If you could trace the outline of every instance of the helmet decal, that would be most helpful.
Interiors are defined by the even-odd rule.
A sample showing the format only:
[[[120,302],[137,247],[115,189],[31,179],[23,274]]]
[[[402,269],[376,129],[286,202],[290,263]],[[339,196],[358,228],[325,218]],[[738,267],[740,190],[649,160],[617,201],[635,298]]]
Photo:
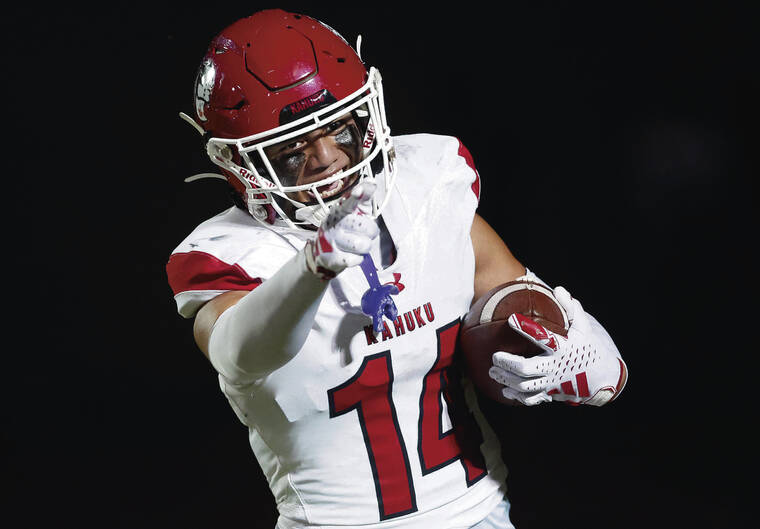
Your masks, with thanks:
[[[210,100],[216,79],[216,66],[212,59],[206,57],[202,62],[196,78],[195,95],[195,107],[198,118],[205,123],[208,119],[205,113],[206,105],[210,104]]]
[[[281,110],[279,120],[281,125],[287,124],[299,118],[302,114],[312,112],[337,101],[335,97],[326,89],[324,89],[316,93],[310,95],[286,106]]]

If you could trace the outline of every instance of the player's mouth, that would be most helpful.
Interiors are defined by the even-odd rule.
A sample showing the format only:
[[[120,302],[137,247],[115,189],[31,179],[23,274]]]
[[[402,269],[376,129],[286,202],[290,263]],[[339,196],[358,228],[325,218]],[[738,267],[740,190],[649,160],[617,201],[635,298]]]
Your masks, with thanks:
[[[323,200],[331,198],[336,196],[348,189],[357,179],[357,173],[352,174],[328,184],[316,188],[316,191]],[[306,191],[309,197],[313,199],[317,199],[314,190],[311,189]],[[337,174],[339,174],[343,172],[342,168]]]

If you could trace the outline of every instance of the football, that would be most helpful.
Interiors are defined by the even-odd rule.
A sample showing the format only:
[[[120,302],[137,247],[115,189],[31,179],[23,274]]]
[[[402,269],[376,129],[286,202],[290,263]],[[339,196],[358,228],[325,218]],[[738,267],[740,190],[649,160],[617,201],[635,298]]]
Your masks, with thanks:
[[[531,357],[541,353],[541,349],[512,329],[507,321],[510,315],[517,313],[527,316],[556,334],[567,336],[569,323],[566,311],[557,301],[550,288],[541,283],[525,280],[516,280],[497,286],[478,299],[465,317],[459,334],[460,346],[466,371],[476,388],[487,397],[503,404],[512,405],[517,403],[504,397],[501,390],[503,386],[490,378],[488,372],[492,364],[492,354],[497,351],[503,351],[526,357]]]

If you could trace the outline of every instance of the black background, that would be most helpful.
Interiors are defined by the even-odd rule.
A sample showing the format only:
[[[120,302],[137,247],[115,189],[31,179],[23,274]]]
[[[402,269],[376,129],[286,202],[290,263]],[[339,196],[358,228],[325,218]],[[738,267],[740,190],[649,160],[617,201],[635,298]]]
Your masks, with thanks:
[[[290,3],[281,6],[323,19],[353,43],[361,32],[363,58],[383,72],[389,122],[394,133],[431,132],[458,136],[471,150],[482,178],[481,215],[498,230],[518,258],[549,283],[565,285],[611,332],[630,367],[630,382],[620,399],[601,410],[557,405],[495,411],[508,466],[512,518],[518,528],[743,527],[749,520],[752,483],[750,474],[756,353],[754,189],[758,84],[756,46],[758,19],[747,3],[500,3],[488,7],[472,2],[425,8],[391,4]],[[229,23],[267,5],[232,3],[170,8],[147,4],[89,8],[60,5],[52,11],[30,5],[5,14],[5,120],[6,302],[2,430],[3,476],[12,491],[3,497],[3,517],[15,527],[273,527],[276,516],[272,497],[248,446],[246,433],[218,390],[213,371],[192,342],[191,323],[178,316],[163,269],[170,252],[196,224],[228,206],[220,182],[182,183],[185,177],[212,169],[192,128],[177,118],[180,110],[191,114],[194,73],[210,39]]]

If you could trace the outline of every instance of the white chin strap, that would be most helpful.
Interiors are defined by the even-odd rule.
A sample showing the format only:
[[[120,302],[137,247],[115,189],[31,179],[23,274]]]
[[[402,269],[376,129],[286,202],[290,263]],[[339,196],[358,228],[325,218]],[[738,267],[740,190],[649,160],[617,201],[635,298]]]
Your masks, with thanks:
[[[308,206],[299,207],[295,212],[296,221],[309,223],[318,228],[328,213],[328,209],[319,204]]]

